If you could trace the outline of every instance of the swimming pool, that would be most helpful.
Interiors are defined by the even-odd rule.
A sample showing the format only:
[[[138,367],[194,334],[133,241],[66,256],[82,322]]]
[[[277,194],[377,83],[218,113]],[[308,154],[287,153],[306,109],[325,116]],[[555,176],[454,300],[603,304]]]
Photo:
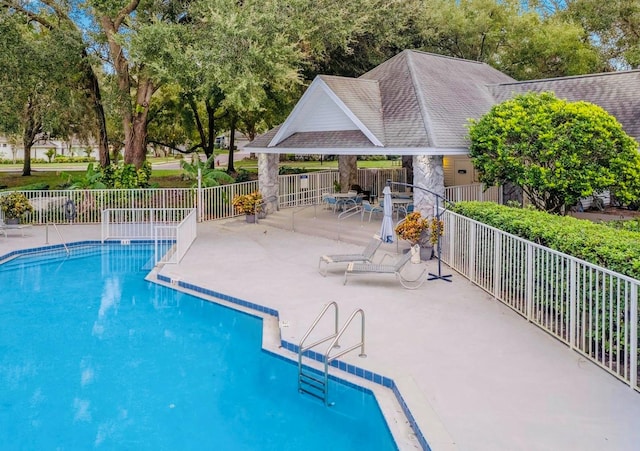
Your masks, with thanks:
[[[150,245],[129,246],[111,245],[74,249],[70,258],[63,253],[46,256],[19,257],[0,266],[0,449],[139,449],[310,450],[397,449],[372,393],[335,382],[331,385],[335,406],[328,408],[317,400],[297,393],[297,366],[261,350],[262,320],[144,280],[154,253]]]

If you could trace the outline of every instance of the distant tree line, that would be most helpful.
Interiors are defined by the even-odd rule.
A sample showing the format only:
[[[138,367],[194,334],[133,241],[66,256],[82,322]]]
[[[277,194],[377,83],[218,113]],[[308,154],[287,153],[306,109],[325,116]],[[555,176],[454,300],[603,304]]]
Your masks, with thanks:
[[[25,151],[23,175],[30,175],[30,148],[45,136],[66,139],[72,136],[98,143],[101,167],[109,166],[112,152],[124,151],[124,162],[141,169],[150,143],[186,153],[201,151],[209,158],[213,154],[215,138],[222,130],[240,130],[251,137],[282,122],[311,80],[319,73],[357,77],[404,49],[409,48],[485,62],[519,80],[580,74],[636,67],[640,62],[640,2],[605,2],[593,0],[534,1],[504,0],[235,0],[89,0],[80,3],[63,0],[0,0],[0,33],[4,42],[0,49],[0,133],[21,141]],[[232,157],[227,171],[234,172]]]

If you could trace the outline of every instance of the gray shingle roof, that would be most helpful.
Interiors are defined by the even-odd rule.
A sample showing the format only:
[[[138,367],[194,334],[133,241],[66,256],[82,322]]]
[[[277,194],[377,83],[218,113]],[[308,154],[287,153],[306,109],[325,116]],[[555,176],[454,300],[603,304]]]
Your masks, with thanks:
[[[617,72],[589,75],[509,83],[505,83],[488,87],[498,104],[499,103],[510,98],[515,94],[525,93],[531,91],[538,92],[549,91],[554,92],[557,97],[571,101],[584,100],[600,106],[616,117],[628,134],[640,142],[640,70],[630,70],[632,71]]]
[[[430,126],[433,147],[443,148],[460,147],[467,147],[468,143],[466,139],[468,119],[482,116],[493,106],[494,101],[486,87],[490,83],[512,82],[512,78],[494,69],[487,64],[445,57],[436,57],[432,55],[413,52],[407,54],[413,62],[412,66],[418,75],[415,80],[420,92],[420,97],[424,102],[428,117],[426,121]]]
[[[371,142],[360,130],[348,130],[346,131],[327,131],[305,132],[298,132],[287,138],[277,145],[280,148],[292,149],[299,148],[334,148],[339,147],[362,148],[371,148]]]
[[[574,77],[518,82],[486,64],[417,51],[405,50],[357,79],[329,76],[319,77],[340,100],[384,145],[384,149],[375,147],[361,131],[308,131],[295,133],[278,144],[275,148],[299,149],[302,154],[305,149],[356,148],[369,148],[368,153],[384,154],[386,150],[393,153],[415,153],[420,148],[433,154],[434,149],[442,150],[443,155],[468,148],[467,127],[469,118],[479,118],[493,106],[519,93],[530,91],[554,91],[557,96],[571,101],[585,100],[599,105],[618,118],[627,132],[640,141],[640,70]],[[257,138],[248,146],[265,149],[277,133],[278,127]]]
[[[341,77],[321,75],[319,78],[327,84],[327,85],[360,120],[384,145],[385,142],[385,133],[382,110],[380,91],[377,80],[369,80]]]

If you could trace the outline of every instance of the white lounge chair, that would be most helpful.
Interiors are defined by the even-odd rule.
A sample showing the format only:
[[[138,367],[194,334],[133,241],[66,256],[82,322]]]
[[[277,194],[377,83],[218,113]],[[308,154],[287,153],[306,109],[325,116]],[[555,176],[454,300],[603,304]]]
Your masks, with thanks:
[[[375,253],[381,244],[382,242],[378,235],[374,235],[362,253],[356,254],[342,254],[324,255],[319,258],[318,269],[321,275],[326,276],[328,267],[331,264],[340,263],[363,262],[372,262]]]
[[[409,289],[415,289],[421,286],[426,279],[427,268],[423,268],[422,272],[415,279],[408,279],[402,276],[401,272],[404,267],[411,259],[412,255],[420,251],[414,246],[407,253],[402,255],[392,264],[385,264],[363,263],[353,262],[349,264],[345,272],[344,282],[345,286],[350,275],[391,274],[395,276],[403,287]]]

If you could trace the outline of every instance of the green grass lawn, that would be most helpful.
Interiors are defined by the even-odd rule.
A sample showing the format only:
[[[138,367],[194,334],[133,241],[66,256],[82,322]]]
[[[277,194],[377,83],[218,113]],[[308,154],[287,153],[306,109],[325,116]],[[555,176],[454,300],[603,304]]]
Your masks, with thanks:
[[[21,171],[11,172],[0,172],[0,187],[6,187],[14,189],[25,186],[44,183],[48,186],[50,190],[63,189],[69,183],[69,175],[73,178],[82,176],[84,170],[72,171],[54,171],[56,170],[44,171],[32,170],[32,176],[23,177]],[[182,170],[154,170],[150,181],[152,185],[163,188],[176,187],[188,187],[192,186],[192,182],[182,180],[181,174]]]
[[[69,183],[69,177],[81,177],[87,166],[87,163],[40,163],[32,165],[32,176],[22,177],[22,165],[0,165],[0,188],[8,187],[14,189],[25,186],[41,183],[48,185],[49,189],[63,189],[65,185]],[[194,182],[181,180],[182,169],[156,169],[152,171],[151,184],[162,188],[177,187],[191,187]],[[287,161],[279,163],[281,167],[301,169],[312,171],[327,169],[336,169],[339,165],[337,161]],[[358,168],[391,168],[399,163],[389,160],[368,161],[358,161]],[[234,162],[235,171],[242,169],[252,172],[257,172],[257,159],[246,159]],[[152,165],[165,162],[177,162],[175,158],[155,158],[148,158]],[[224,166],[218,169],[226,169]]]

